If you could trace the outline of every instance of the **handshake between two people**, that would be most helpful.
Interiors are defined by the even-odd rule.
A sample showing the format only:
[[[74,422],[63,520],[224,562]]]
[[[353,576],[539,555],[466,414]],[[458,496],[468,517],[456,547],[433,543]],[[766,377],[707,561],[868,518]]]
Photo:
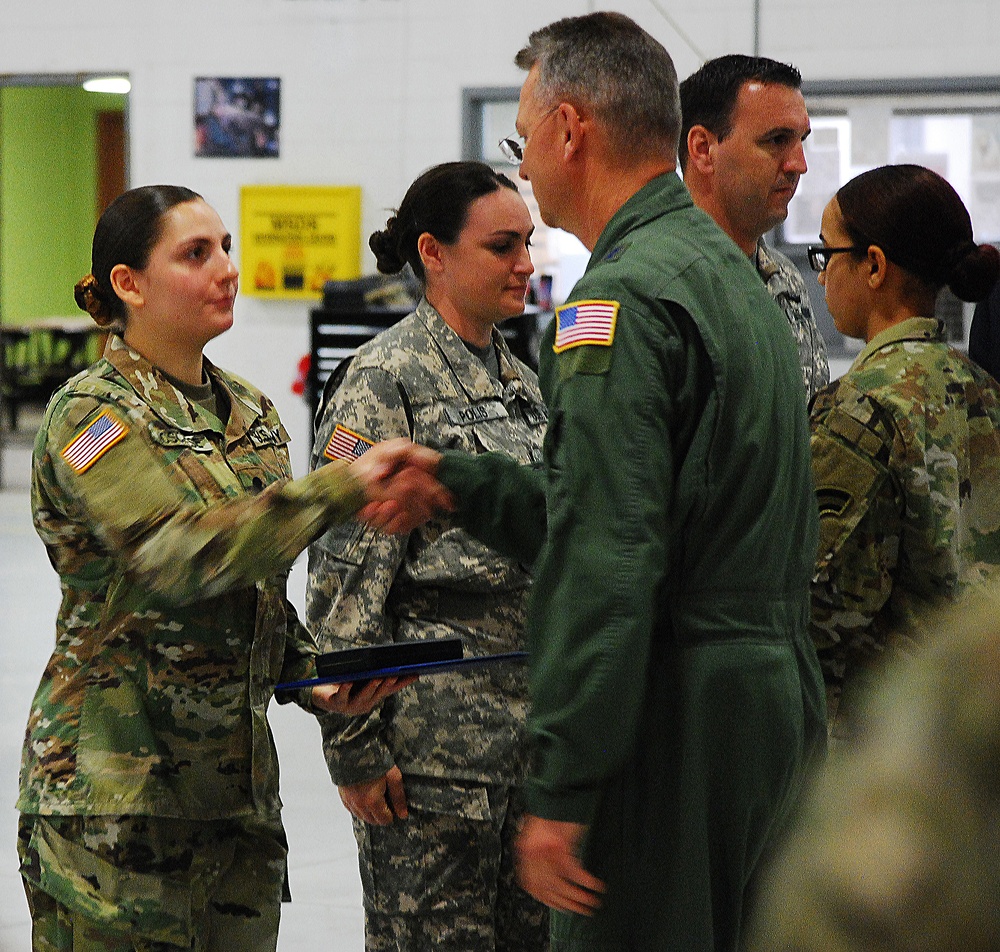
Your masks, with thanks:
[[[363,484],[368,502],[357,512],[357,518],[382,531],[399,534],[408,533],[440,513],[454,511],[455,498],[435,477],[441,458],[441,453],[402,438],[377,443],[350,464],[349,472]]]

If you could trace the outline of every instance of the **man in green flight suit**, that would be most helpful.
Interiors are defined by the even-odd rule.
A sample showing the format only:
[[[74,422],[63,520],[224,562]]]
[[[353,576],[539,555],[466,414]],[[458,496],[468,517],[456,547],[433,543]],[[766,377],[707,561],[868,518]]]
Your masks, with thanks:
[[[808,633],[808,589],[818,537],[803,383],[792,333],[745,255],[693,202],[674,169],[680,114],[676,74],[666,50],[628,18],[611,12],[560,20],[532,34],[515,61],[529,72],[520,95],[516,138],[504,142],[534,190],[544,222],[574,233],[592,252],[589,265],[541,343],[540,383],[550,414],[542,469],[533,471],[497,455],[411,450],[413,461],[435,471],[456,496],[459,519],[490,545],[534,563],[536,580],[529,613],[531,771],[526,787],[528,814],[519,840],[520,882],[553,909],[553,950],[735,950],[751,880],[800,789],[803,768],[826,741],[822,680]]]

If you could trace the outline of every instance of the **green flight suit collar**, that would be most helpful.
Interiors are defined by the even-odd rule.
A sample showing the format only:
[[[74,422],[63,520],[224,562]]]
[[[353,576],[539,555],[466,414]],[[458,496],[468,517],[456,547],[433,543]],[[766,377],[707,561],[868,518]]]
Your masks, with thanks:
[[[935,318],[911,317],[889,327],[879,333],[867,344],[854,361],[851,368],[852,371],[858,369],[870,358],[882,349],[905,341],[944,342],[944,323]]]
[[[683,182],[673,170],[654,178],[628,199],[609,221],[599,237],[588,264],[588,269],[604,259],[614,260],[627,248],[626,236],[635,230],[663,216],[693,205],[690,194]]]
[[[229,398],[230,408],[228,421],[222,421],[204,412],[199,413],[188,399],[170,383],[164,372],[130,347],[117,335],[110,335],[103,356],[159,418],[167,425],[189,433],[202,433],[209,431],[225,436],[228,442],[241,438],[264,414],[259,397],[236,379],[215,367],[207,357],[203,357],[204,367],[209,379],[220,385]]]

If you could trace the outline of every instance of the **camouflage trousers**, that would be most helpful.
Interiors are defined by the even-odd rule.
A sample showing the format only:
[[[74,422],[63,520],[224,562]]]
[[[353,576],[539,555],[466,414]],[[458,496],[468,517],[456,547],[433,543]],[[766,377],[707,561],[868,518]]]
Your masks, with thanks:
[[[409,817],[381,827],[354,820],[365,903],[367,952],[539,952],[548,948],[548,916],[546,908],[520,889],[514,877],[513,842],[521,813],[517,789],[404,775]]]
[[[168,818],[131,816],[21,816],[17,851],[32,921],[32,952],[198,952],[273,952],[276,946],[281,902],[285,883],[287,843],[279,819],[247,818],[202,822]]]

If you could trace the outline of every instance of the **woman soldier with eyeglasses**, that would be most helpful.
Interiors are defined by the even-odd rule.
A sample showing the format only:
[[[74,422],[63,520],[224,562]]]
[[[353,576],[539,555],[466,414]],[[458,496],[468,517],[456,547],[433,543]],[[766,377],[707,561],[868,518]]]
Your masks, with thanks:
[[[943,324],[934,317],[937,294],[946,286],[963,301],[985,298],[1000,274],[1000,253],[990,245],[975,244],[969,213],[952,186],[936,173],[916,165],[892,165],[867,171],[841,187],[822,215],[821,245],[808,250],[838,331],[867,342],[845,376],[818,393],[811,409],[813,466],[820,514],[820,541],[812,594],[812,630],[826,678],[832,736],[850,735],[860,696],[892,654],[914,648],[919,642],[920,616],[933,604],[957,598],[966,587],[993,574],[1000,565],[1000,384],[945,341]]]

